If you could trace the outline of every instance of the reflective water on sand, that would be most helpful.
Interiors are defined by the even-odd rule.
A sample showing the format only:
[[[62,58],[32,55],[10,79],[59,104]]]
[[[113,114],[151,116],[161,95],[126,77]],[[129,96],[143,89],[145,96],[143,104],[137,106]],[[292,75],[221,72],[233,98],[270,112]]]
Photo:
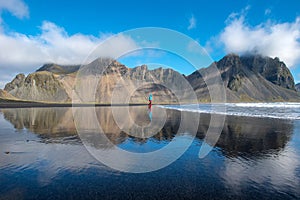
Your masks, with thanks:
[[[201,114],[197,135],[189,149],[176,161],[167,167],[154,172],[138,174],[127,173],[114,170],[104,165],[91,156],[82,144],[76,130],[72,116],[72,108],[20,108],[16,109],[1,109],[0,117],[0,199],[211,199],[215,198],[230,199],[260,199],[264,198],[275,199],[287,199],[300,198],[300,121],[276,119],[251,118],[234,116],[227,116],[222,133],[215,147],[205,158],[199,159],[198,154],[210,122],[210,116],[206,114]],[[134,137],[129,135],[117,126],[109,107],[96,107],[97,118],[110,143],[100,141],[90,143],[92,147],[100,151],[106,151],[113,144],[125,150],[138,153],[155,151],[162,148],[172,141],[179,140],[183,137],[189,137],[189,125],[184,126],[186,130],[176,135],[181,119],[181,112],[176,110],[166,110],[167,117],[163,127],[157,134],[142,138],[138,138],[139,130]],[[132,121],[144,127],[159,116],[160,111],[154,109],[164,109],[154,107],[151,118],[147,107],[139,106],[130,108],[129,125]],[[168,152],[162,156],[168,157],[173,152]],[[189,113],[192,119],[194,113]],[[88,122],[85,128],[89,129]],[[80,108],[84,114],[84,108]]]

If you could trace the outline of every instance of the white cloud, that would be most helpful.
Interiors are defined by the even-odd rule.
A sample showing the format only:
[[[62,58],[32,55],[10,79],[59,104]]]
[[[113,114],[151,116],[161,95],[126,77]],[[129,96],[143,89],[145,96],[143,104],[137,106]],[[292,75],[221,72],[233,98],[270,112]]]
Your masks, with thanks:
[[[187,29],[190,30],[196,28],[196,24],[197,22],[196,18],[192,15],[190,19],[189,20],[189,25]]]
[[[41,33],[35,36],[22,34],[17,32],[11,32],[7,33],[0,30],[0,42],[1,46],[0,51],[0,88],[4,87],[5,83],[11,81],[14,76],[19,73],[28,73],[33,72],[40,66],[45,63],[72,64],[82,64],[83,61],[90,62],[97,57],[90,57],[90,60],[85,60],[88,55],[100,44],[105,40],[112,37],[108,42],[103,43],[102,48],[98,48],[96,53],[92,54],[98,57],[114,57],[127,50],[137,48],[137,44],[130,37],[120,34],[116,35],[110,34],[103,34],[98,37],[80,34],[69,35],[64,29],[51,22],[44,21],[41,27]],[[1,27],[2,20],[1,15],[3,11],[7,11],[18,18],[22,19],[30,16],[28,7],[23,0],[0,0],[0,25]]]
[[[257,53],[268,56],[273,57],[278,57],[286,63],[289,67],[293,67],[300,62],[300,17],[297,17],[294,22],[279,23],[275,23],[270,21],[265,22],[253,27],[248,24],[245,19],[245,14],[243,13],[240,15],[231,15],[226,22],[227,22],[227,25],[219,36],[217,37],[218,39],[224,47],[227,53],[236,53],[240,54],[247,53]]]
[[[21,0],[0,0],[0,15],[3,10],[6,10],[13,14],[15,16],[21,19],[25,17],[29,17],[29,10],[27,5]],[[0,24],[2,21],[1,16],[0,18]]]
[[[78,34],[70,35],[62,28],[51,22],[44,21],[41,27],[41,34],[34,36],[30,36],[15,32],[7,34],[0,32],[0,42],[1,46],[0,51],[0,77],[1,83],[0,88],[3,88],[3,82],[8,82],[19,72],[27,73],[35,71],[39,66],[45,63],[72,64],[81,64],[92,51],[108,37],[107,35],[97,37],[89,35]],[[120,34],[116,35],[111,35],[112,39],[105,43],[105,46],[97,50],[97,57],[114,57],[120,53],[133,48],[137,48],[137,44],[130,37]],[[88,60],[85,62],[89,62],[93,60]],[[95,57],[90,59],[95,59]]]

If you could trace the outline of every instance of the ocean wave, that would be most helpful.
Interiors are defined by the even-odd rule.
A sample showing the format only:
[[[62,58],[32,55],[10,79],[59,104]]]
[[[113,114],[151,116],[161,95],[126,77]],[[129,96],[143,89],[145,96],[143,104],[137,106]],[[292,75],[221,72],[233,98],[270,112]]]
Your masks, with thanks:
[[[195,104],[175,105],[171,105],[159,106],[168,109],[173,109],[181,111],[213,114],[227,115],[234,116],[254,117],[261,118],[270,118],[279,119],[296,120],[300,120],[300,103],[226,103],[224,104]]]
[[[280,108],[300,108],[300,103],[285,103],[279,102],[281,103],[227,103],[224,105],[235,107],[233,106],[240,107],[252,107],[269,108],[275,108],[273,107]]]

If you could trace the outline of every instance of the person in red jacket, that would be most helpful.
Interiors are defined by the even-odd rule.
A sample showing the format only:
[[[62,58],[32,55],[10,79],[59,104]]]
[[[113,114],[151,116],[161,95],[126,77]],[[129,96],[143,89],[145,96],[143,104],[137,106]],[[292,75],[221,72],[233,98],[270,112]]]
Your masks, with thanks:
[[[149,102],[148,107],[151,108],[152,107],[152,103],[153,97],[151,93],[149,95],[148,101],[149,99]]]

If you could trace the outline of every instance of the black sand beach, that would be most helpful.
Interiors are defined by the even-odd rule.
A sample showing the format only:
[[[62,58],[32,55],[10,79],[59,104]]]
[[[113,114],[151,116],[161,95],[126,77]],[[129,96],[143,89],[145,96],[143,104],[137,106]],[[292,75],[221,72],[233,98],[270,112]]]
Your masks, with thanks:
[[[300,138],[299,134],[300,126],[299,121],[248,117],[227,116],[220,137],[210,153],[205,157],[200,159],[198,155],[209,127],[211,116],[207,114],[201,114],[196,136],[187,151],[173,163],[166,167],[149,173],[128,173],[112,169],[98,161],[86,150],[74,124],[72,108],[64,107],[57,108],[49,107],[42,108],[8,108],[0,110],[0,187],[0,199],[169,199],[296,199],[300,197],[299,189],[300,185]],[[182,124],[182,112],[174,110],[165,110],[167,118],[163,127],[158,133],[148,138],[143,138],[129,135],[118,127],[113,117],[111,107],[96,107],[96,115],[99,123],[111,143],[93,138],[95,130],[88,130],[88,121],[84,121],[89,140],[89,146],[100,152],[107,152],[115,146],[130,152],[144,153],[156,151],[162,149],[172,141],[184,141],[192,137],[190,124]],[[150,119],[147,105],[129,108],[128,125],[133,121],[141,126],[147,126],[151,121],[161,117],[162,109],[154,106],[152,112],[152,119]],[[86,112],[87,108],[77,108],[83,116]],[[174,152],[166,152],[162,156],[167,158]],[[193,120],[195,113],[185,113]],[[88,120],[88,115],[82,118]]]

